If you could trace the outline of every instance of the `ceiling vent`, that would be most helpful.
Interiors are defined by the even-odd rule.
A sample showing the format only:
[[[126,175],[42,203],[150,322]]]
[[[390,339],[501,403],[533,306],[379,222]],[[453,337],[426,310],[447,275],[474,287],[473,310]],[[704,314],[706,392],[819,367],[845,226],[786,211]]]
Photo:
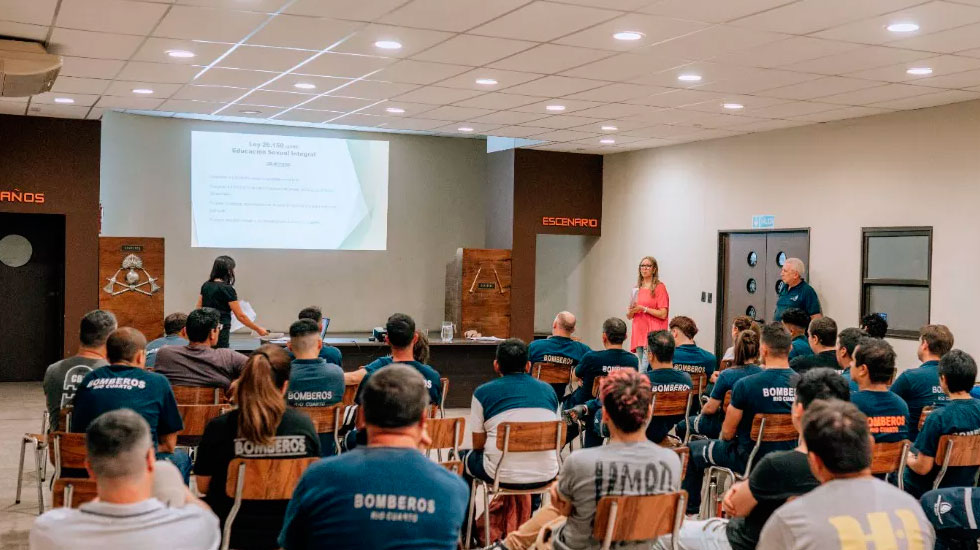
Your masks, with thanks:
[[[62,58],[57,55],[48,54],[44,47],[39,43],[11,40],[0,40],[0,96],[7,97],[21,97],[34,95],[49,91],[62,66]]]

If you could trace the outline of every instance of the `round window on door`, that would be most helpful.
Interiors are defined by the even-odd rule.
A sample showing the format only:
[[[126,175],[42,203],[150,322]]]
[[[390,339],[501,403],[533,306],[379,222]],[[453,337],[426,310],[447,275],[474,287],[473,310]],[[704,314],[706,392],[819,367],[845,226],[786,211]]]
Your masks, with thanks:
[[[750,305],[746,308],[745,313],[748,316],[753,319],[757,318],[755,317],[757,312],[755,307]]]
[[[758,261],[758,256],[756,252],[752,251],[748,254],[747,258],[747,262],[750,267],[754,267],[757,265]]]
[[[15,234],[9,234],[0,239],[0,263],[13,268],[21,267],[29,262],[32,256],[33,251],[31,243],[25,237]]]
[[[757,289],[757,283],[755,279],[751,278],[747,281],[746,286],[746,290],[751,294],[752,294],[756,293]]]
[[[786,253],[782,251],[781,251],[777,254],[776,259],[776,263],[778,267],[782,268],[784,265],[787,259]]]

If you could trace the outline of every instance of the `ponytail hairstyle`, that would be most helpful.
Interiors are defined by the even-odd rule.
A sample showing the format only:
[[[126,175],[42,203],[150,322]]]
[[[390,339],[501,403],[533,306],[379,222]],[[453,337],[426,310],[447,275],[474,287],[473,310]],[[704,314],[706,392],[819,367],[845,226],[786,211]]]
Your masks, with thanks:
[[[653,394],[649,378],[631,369],[616,369],[605,377],[600,387],[599,396],[604,408],[604,418],[612,422],[618,428],[627,433],[634,433],[644,428],[648,422]]]
[[[744,315],[738,315],[733,320],[733,326],[739,333],[747,330],[751,329],[752,325],[754,321],[751,317]]]
[[[288,354],[279,346],[267,344],[255,350],[246,362],[235,390],[235,400],[239,409],[238,432],[239,436],[256,445],[271,445],[286,408],[282,390],[289,378],[290,370],[290,362]]]
[[[656,289],[659,283],[659,268],[657,260],[651,256],[646,256],[640,259],[640,264],[642,264],[644,260],[648,260],[652,263],[651,276],[651,291]],[[638,277],[637,288],[642,288],[643,282],[643,276],[638,266]]]
[[[738,366],[753,364],[757,364],[760,351],[760,340],[758,334],[752,330],[744,330],[737,335],[734,347],[734,354],[733,365]]]
[[[215,258],[210,274],[209,281],[220,280],[228,284],[233,286],[235,282],[235,275],[234,270],[236,266],[234,259],[227,255],[223,255]]]

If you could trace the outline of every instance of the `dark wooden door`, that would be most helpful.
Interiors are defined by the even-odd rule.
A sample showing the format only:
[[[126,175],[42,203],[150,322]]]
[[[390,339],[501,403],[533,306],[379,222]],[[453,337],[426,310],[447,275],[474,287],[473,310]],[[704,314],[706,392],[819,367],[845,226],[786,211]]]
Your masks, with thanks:
[[[734,317],[741,315],[747,315],[753,318],[765,318],[767,278],[766,259],[766,235],[762,233],[734,233],[727,235],[724,244],[726,249],[723,258],[726,268],[725,272],[723,301],[724,311],[719,332],[721,339],[722,352],[732,345],[731,328]]]
[[[787,258],[800,258],[809,269],[809,234],[805,231],[794,231],[792,232],[771,232],[766,234],[767,248],[766,268],[768,284],[766,288],[766,307],[759,315],[768,321],[772,320],[775,312],[779,290],[785,285],[782,281],[780,275],[783,263]],[[804,273],[804,279],[808,275]]]

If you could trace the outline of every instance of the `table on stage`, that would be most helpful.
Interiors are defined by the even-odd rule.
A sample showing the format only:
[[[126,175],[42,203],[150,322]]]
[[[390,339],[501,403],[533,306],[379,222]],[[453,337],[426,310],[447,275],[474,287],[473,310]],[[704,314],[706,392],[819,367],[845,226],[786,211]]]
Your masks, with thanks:
[[[439,333],[430,334],[430,364],[444,377],[450,378],[450,386],[446,402],[446,408],[470,408],[473,391],[480,385],[494,379],[493,362],[498,342],[476,341],[457,339],[449,343],[444,343],[439,340]],[[369,340],[370,333],[365,332],[353,332],[349,333],[328,333],[324,343],[339,348],[343,356],[342,368],[346,371],[354,371],[378,358],[391,354],[387,344]],[[230,338],[230,347],[247,355],[262,344],[258,338],[248,335],[232,334]]]

